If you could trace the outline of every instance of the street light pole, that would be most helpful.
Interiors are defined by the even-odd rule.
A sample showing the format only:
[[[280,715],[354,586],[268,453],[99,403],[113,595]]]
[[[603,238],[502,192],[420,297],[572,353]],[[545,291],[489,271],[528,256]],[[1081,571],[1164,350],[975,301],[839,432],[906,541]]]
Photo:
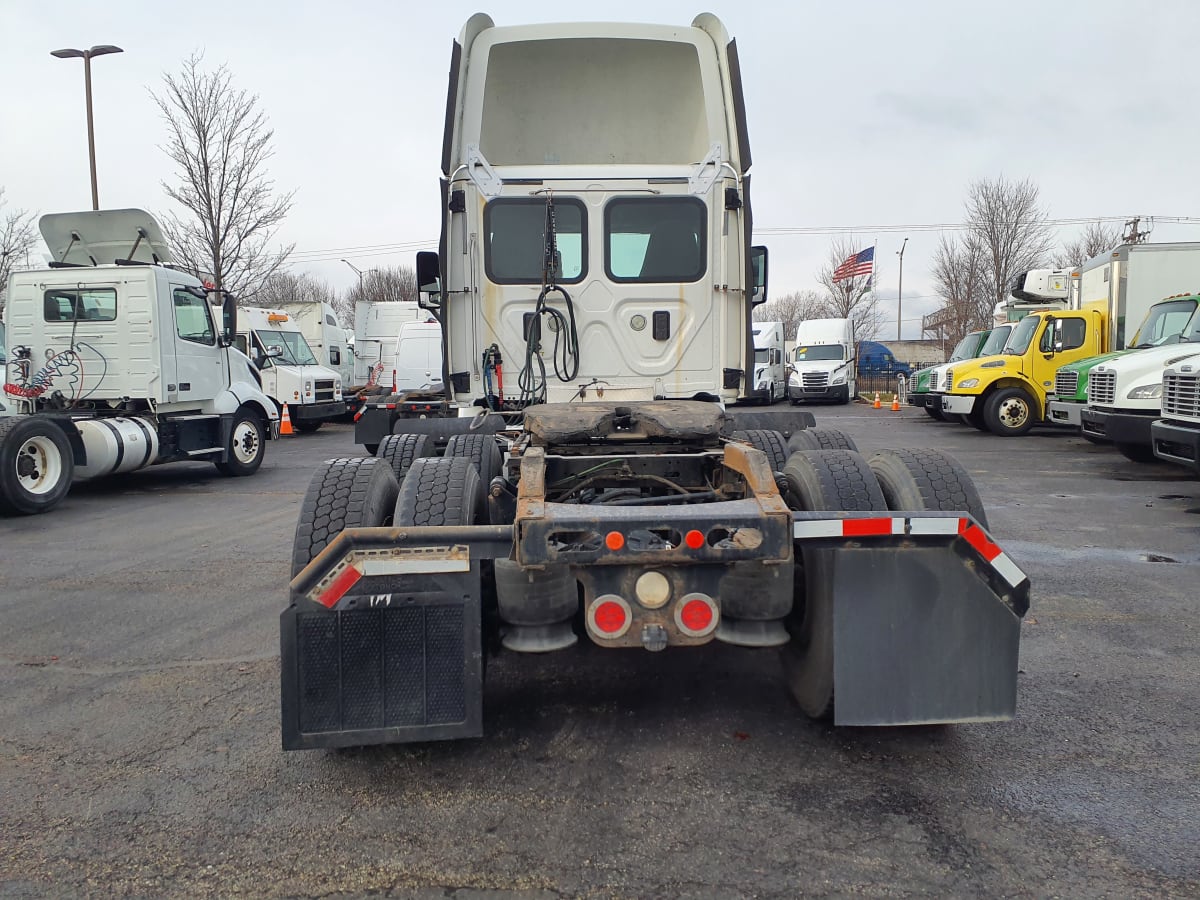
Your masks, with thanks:
[[[908,238],[906,237],[903,242],[901,249],[898,253],[899,259],[898,307],[897,310],[897,341],[901,341],[902,315],[902,295],[903,273],[903,258]]]
[[[122,48],[111,45],[96,45],[87,50],[68,48],[50,52],[55,58],[82,58],[84,62],[86,112],[92,199],[92,210],[99,210],[93,117],[92,88],[90,62],[92,57],[123,52]]]
[[[360,283],[360,295],[363,291],[363,282],[364,272],[344,258],[340,260],[351,268],[358,275]]]

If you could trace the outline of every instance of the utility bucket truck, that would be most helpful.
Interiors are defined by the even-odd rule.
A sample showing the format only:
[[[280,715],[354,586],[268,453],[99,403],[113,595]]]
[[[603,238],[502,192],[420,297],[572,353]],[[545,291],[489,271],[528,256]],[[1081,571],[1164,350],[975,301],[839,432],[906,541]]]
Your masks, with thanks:
[[[275,406],[262,392],[258,370],[234,345],[238,312],[232,296],[211,291],[197,278],[174,267],[157,223],[142,210],[126,209],[45,215],[39,225],[54,260],[47,269],[19,271],[10,275],[5,313],[7,350],[3,391],[7,416],[0,419],[0,513],[27,514],[49,511],[64,499],[71,483],[174,461],[209,461],[225,475],[250,475],[261,466],[267,441],[279,433]]]
[[[441,252],[417,257],[418,281],[443,328],[445,404],[475,413],[435,457],[428,433],[386,435],[375,456],[330,460],[315,473],[301,508],[293,549],[290,603],[281,616],[282,745],[294,749],[473,737],[483,732],[484,654],[569,652],[583,640],[602,648],[679,652],[715,640],[783,657],[788,684],[803,711],[847,726],[1000,720],[1014,715],[1020,621],[1028,606],[1029,580],[987,533],[986,514],[964,469],[932,449],[880,451],[867,460],[842,433],[796,427],[789,446],[779,430],[733,431],[723,405],[747,394],[753,371],[752,306],[766,298],[766,250],[750,247],[749,149],[737,49],[716,17],[701,14],[690,27],[614,24],[497,27],[483,14],[471,17],[453,48],[443,158]]]

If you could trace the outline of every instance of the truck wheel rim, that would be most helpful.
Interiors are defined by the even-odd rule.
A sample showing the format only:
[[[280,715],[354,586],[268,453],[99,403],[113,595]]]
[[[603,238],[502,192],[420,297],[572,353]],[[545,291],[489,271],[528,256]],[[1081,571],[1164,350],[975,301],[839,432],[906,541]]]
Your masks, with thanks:
[[[260,440],[258,430],[251,422],[243,421],[236,426],[233,433],[232,448],[235,458],[240,462],[246,464],[253,462],[259,452]]]
[[[59,483],[63,472],[63,464],[58,448],[53,441],[44,436],[36,436],[26,440],[19,449],[16,456],[16,474],[18,483],[25,492],[35,495],[44,495],[53,491]]]
[[[1004,402],[999,411],[999,419],[1006,428],[1019,428],[1026,422],[1029,416],[1029,409],[1027,403],[1017,398],[1012,398]]]

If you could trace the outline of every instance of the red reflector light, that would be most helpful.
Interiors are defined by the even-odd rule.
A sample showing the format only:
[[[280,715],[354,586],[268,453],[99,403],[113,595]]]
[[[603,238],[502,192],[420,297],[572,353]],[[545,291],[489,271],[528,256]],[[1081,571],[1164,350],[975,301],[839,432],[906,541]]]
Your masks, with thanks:
[[[713,621],[713,609],[709,604],[699,599],[692,599],[685,603],[680,612],[680,621],[684,627],[693,632],[702,632],[708,629]]]
[[[892,518],[874,518],[872,519],[847,519],[843,521],[843,536],[883,535],[892,534]]]
[[[624,547],[625,541],[624,536],[619,532],[614,531],[607,534],[605,540],[606,547],[612,551],[616,551],[620,550]]]
[[[593,618],[596,629],[610,635],[615,634],[623,629],[626,623],[627,617],[626,611],[621,605],[614,601],[604,601],[596,607]]]
[[[687,547],[691,549],[700,549],[704,544],[705,539],[703,533],[697,530],[691,530],[686,533],[684,541]]]
[[[361,579],[362,573],[354,567],[349,567],[337,576],[333,582],[317,599],[320,604],[332,609],[336,604],[357,581]]]

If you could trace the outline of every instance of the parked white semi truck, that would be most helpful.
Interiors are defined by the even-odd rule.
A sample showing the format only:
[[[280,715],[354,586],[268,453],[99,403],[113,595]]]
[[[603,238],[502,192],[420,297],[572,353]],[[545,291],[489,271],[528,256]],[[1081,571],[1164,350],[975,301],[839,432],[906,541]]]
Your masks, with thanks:
[[[10,275],[5,313],[7,350],[3,390],[8,416],[0,419],[0,514],[30,514],[50,510],[65,498],[71,483],[174,461],[209,461],[225,475],[250,475],[260,467],[268,440],[278,435],[277,410],[261,389],[258,370],[234,345],[238,310],[231,296],[208,291],[199,279],[170,265],[171,258],[156,222],[142,210],[128,209],[45,215],[39,226],[54,260],[48,268],[16,272]]]
[[[804,401],[827,400],[848,403],[856,396],[856,361],[852,319],[846,318],[825,318],[804,321],[798,324],[787,393],[789,399],[794,405]]]
[[[785,341],[784,326],[782,322],[769,322],[755,321],[752,326],[754,349],[754,373],[752,381],[761,400],[769,405],[774,404],[777,399],[784,397],[787,391],[788,365],[785,355]]]
[[[597,23],[500,27],[480,13],[469,20],[453,48],[443,156],[441,249],[417,258],[418,279],[443,327],[446,405],[473,414],[434,457],[430,435],[404,431],[383,437],[376,456],[331,460],[317,470],[302,505],[293,546],[290,604],[281,617],[282,738],[286,749],[448,739],[481,735],[485,654],[567,652],[578,644],[675,652],[717,640],[757,653],[782,653],[788,686],[804,712],[842,724],[874,725],[1006,719],[1014,715],[1020,622],[1028,604],[1029,581],[986,532],[986,514],[965,470],[933,449],[880,451],[867,461],[841,433],[798,428],[788,444],[776,430],[733,431],[723,405],[747,394],[753,374],[752,304],[766,298],[766,250],[751,247],[750,155],[737,49],[716,17],[701,14],[688,27]],[[801,423],[811,416],[785,409],[758,414]],[[490,375],[503,365],[503,396]],[[477,427],[499,419],[498,435]]]

